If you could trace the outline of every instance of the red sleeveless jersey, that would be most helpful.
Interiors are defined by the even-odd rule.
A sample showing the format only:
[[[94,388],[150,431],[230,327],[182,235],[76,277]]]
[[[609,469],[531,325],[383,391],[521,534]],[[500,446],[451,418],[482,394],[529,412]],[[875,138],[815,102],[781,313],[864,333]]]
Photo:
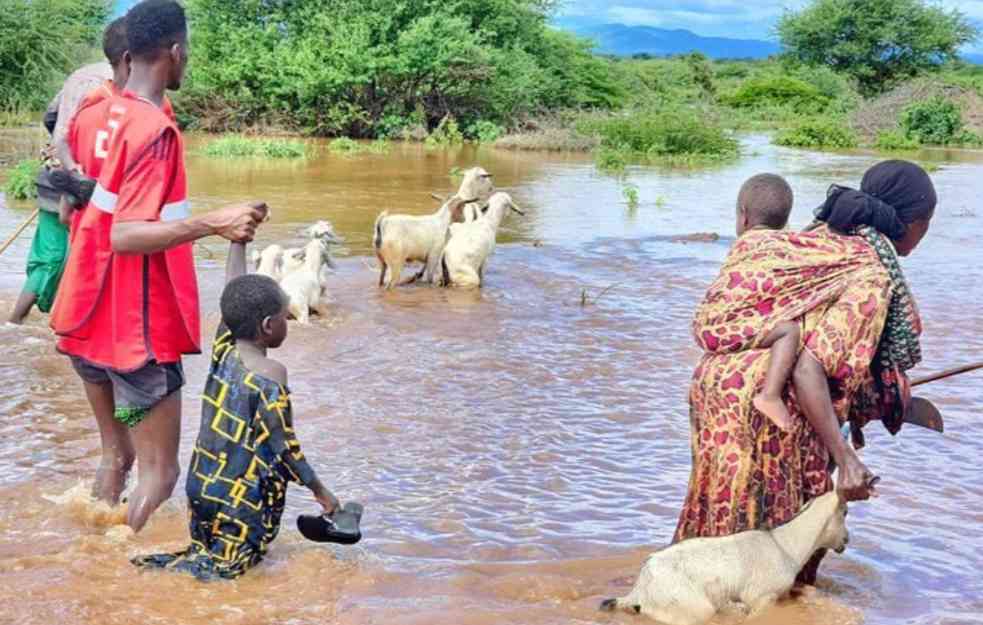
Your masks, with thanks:
[[[70,141],[75,157],[86,174],[97,178],[98,185],[73,234],[69,257],[51,317],[51,326],[59,337],[58,350],[100,366],[123,372],[137,370],[152,360],[162,363],[178,362],[183,354],[200,353],[200,314],[192,244],[186,243],[153,255],[114,253],[111,246],[112,226],[121,222],[181,220],[189,216],[183,140],[172,118],[149,102],[126,92],[115,97],[95,99],[78,112],[72,126]]]
[[[85,132],[86,128],[81,124],[76,124],[76,120],[80,112],[111,98],[121,95],[123,91],[117,88],[113,80],[106,80],[102,85],[86,94],[80,103],[68,126],[67,140],[72,152],[73,159],[81,166],[85,175],[90,178],[95,179],[99,178],[104,157],[97,155],[93,147],[97,138],[96,135],[102,128],[92,128],[90,133]],[[177,120],[170,99],[165,94],[162,105],[161,110],[172,121]],[[70,238],[74,235],[82,216],[84,209],[73,211],[70,227]],[[100,154],[106,151],[101,149]]]

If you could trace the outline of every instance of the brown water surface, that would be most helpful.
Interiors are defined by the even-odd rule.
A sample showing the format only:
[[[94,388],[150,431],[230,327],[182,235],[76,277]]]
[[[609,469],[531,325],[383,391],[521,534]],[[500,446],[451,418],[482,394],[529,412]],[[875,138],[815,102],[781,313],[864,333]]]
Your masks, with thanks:
[[[856,184],[873,155],[819,154],[772,147],[764,137],[750,136],[741,161],[709,170],[675,171],[641,168],[628,172],[643,200],[636,210],[626,208],[618,180],[599,174],[586,157],[477,150],[428,152],[417,146],[397,146],[390,155],[344,157],[327,154],[295,164],[189,158],[193,204],[201,210],[235,200],[264,198],[276,211],[258,243],[301,243],[300,229],[317,218],[330,219],[349,242],[338,272],[330,278],[331,315],[307,327],[292,326],[287,344],[275,354],[289,367],[299,435],[318,474],[343,498],[365,503],[364,542],[356,548],[328,548],[303,541],[292,524],[294,515],[316,510],[309,492],[293,487],[283,530],[265,563],[236,582],[203,584],[176,574],[138,573],[127,561],[132,555],[182,548],[187,540],[183,483],[141,536],[129,537],[116,526],[120,515],[87,502],[83,494],[98,457],[99,441],[79,383],[37,314],[25,328],[0,327],[0,495],[0,623],[364,624],[635,623],[635,618],[597,613],[599,599],[626,591],[647,553],[670,540],[686,485],[690,466],[686,388],[697,353],[688,331],[692,310],[729,248],[736,190],[750,174],[771,170],[787,176],[798,194],[793,224],[804,225],[831,182]],[[970,375],[924,389],[943,409],[949,430],[945,437],[911,428],[895,439],[872,426],[865,458],[884,479],[880,500],[852,507],[850,550],[826,562],[818,594],[778,606],[763,622],[788,624],[881,623],[983,623],[983,508],[980,377]],[[527,218],[508,217],[481,294],[414,288],[381,294],[369,249],[373,219],[382,210],[423,213],[437,208],[429,192],[449,193],[451,167],[485,166],[528,212]],[[924,372],[979,359],[983,324],[983,272],[978,243],[983,224],[977,214],[983,166],[975,153],[936,153],[940,204],[930,237],[905,264],[926,321]],[[198,247],[207,336],[214,330],[225,245],[212,240]],[[205,358],[189,358],[181,457],[186,463],[198,424],[198,393],[204,382]],[[0,301],[7,309],[20,286],[29,238],[26,234],[0,260]],[[28,205],[0,207],[0,231],[5,235],[31,212]],[[696,231],[718,231],[726,238],[711,244],[673,244],[668,237]],[[0,153],[9,153],[34,140],[10,133],[0,136]],[[581,289],[600,299],[581,308]]]

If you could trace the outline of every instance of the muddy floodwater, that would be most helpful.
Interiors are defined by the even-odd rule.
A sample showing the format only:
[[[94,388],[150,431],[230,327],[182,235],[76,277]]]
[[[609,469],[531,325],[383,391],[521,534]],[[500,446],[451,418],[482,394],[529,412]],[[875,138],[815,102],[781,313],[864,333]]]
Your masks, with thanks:
[[[698,352],[689,334],[690,315],[732,243],[734,199],[743,178],[765,170],[788,176],[798,196],[792,224],[805,225],[831,182],[857,184],[873,154],[816,154],[774,147],[762,136],[748,136],[739,162],[701,170],[630,169],[627,180],[639,187],[640,206],[628,209],[618,179],[599,174],[587,157],[472,150],[428,152],[417,146],[396,146],[389,155],[337,156],[325,151],[304,162],[217,161],[193,154],[189,159],[191,194],[196,211],[247,198],[267,200],[274,218],[259,234],[259,243],[302,243],[301,227],[319,218],[330,219],[348,244],[330,281],[331,314],[307,327],[292,325],[286,345],[274,355],[289,367],[297,428],[306,454],[324,481],[342,498],[365,503],[364,542],[352,549],[307,543],[294,528],[295,515],[317,510],[307,490],[291,488],[282,533],[263,564],[238,581],[203,584],[178,574],[140,573],[127,562],[134,555],[182,548],[187,541],[183,476],[174,497],[135,539],[119,531],[120,514],[88,503],[83,493],[100,455],[96,427],[68,360],[55,354],[45,318],[35,313],[25,328],[0,327],[0,623],[129,625],[134,623],[447,625],[637,623],[637,618],[597,613],[599,600],[626,591],[647,554],[671,538],[690,470],[686,390]],[[921,394],[939,404],[949,429],[944,436],[910,427],[893,439],[876,423],[869,428],[865,460],[883,479],[880,499],[851,507],[848,552],[827,558],[817,592],[775,608],[762,622],[780,624],[983,624],[983,373],[926,386]],[[450,193],[452,169],[480,163],[528,214],[508,217],[480,294],[413,288],[382,294],[370,246],[373,220],[381,210],[422,214],[437,209],[430,192]],[[923,373],[980,359],[983,342],[983,158],[972,153],[921,154],[939,165],[933,174],[941,199],[932,230],[920,249],[904,263],[925,320]],[[214,332],[226,246],[215,239],[197,247],[207,338]],[[188,358],[181,457],[185,471],[197,425],[206,358]],[[31,230],[0,258],[0,302],[6,311],[20,286]],[[0,205],[0,233],[5,239],[32,207]],[[716,243],[675,243],[669,237],[694,232],[721,233]],[[0,154],[31,141],[11,133],[0,135]]]

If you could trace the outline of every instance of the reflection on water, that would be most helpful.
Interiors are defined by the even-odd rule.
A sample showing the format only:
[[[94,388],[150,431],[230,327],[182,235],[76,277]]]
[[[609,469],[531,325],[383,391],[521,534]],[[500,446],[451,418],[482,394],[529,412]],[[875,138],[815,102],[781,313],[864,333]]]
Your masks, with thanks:
[[[640,188],[641,206],[628,211],[617,180],[598,174],[586,157],[483,151],[428,152],[417,146],[396,146],[392,154],[344,157],[327,154],[301,163],[227,162],[190,157],[192,197],[197,209],[255,197],[274,207],[274,222],[261,232],[259,244],[299,242],[302,225],[327,217],[348,240],[349,254],[331,280],[332,314],[309,327],[294,326],[278,357],[289,366],[299,432],[309,459],[340,496],[365,502],[364,542],[356,548],[328,548],[304,542],[289,520],[316,507],[306,491],[291,490],[285,526],[266,563],[237,582],[204,585],[174,574],[138,573],[126,562],[131,555],[182,547],[187,538],[182,490],[136,539],[114,528],[119,514],[80,501],[78,482],[89,477],[98,458],[98,436],[66,359],[56,356],[41,317],[22,329],[0,328],[9,355],[0,362],[0,496],[10,503],[0,508],[0,596],[6,604],[0,623],[122,623],[635,623],[636,618],[598,614],[597,601],[627,589],[647,552],[670,539],[689,473],[686,386],[698,353],[688,333],[690,314],[730,245],[736,191],[745,177],[764,170],[787,175],[798,196],[792,223],[804,226],[831,182],[856,183],[874,156],[816,154],[771,147],[763,137],[749,137],[743,160],[713,171],[630,170],[629,179]],[[968,623],[983,610],[981,525],[977,380],[971,374],[924,390],[944,411],[950,431],[944,437],[912,429],[893,439],[872,428],[866,460],[884,479],[881,499],[852,509],[852,544],[845,555],[828,559],[819,593],[778,607],[763,621],[771,623]],[[413,288],[383,294],[373,286],[377,277],[370,251],[371,225],[379,211],[424,213],[438,208],[429,193],[451,191],[450,169],[476,163],[485,166],[528,212],[527,218],[508,217],[481,294]],[[932,233],[906,266],[926,320],[925,371],[979,359],[983,272],[969,251],[983,229],[973,212],[981,169],[970,154],[935,155],[946,164],[934,175],[942,201]],[[208,333],[214,328],[225,246],[213,240],[198,247]],[[205,360],[189,358],[181,458],[187,460],[196,430]],[[25,236],[0,259],[0,299],[9,306],[20,283],[29,237]],[[725,236],[717,243],[672,244],[669,236],[711,230]],[[0,208],[0,232],[10,232],[31,207]],[[584,288],[599,299],[585,308],[579,305]]]

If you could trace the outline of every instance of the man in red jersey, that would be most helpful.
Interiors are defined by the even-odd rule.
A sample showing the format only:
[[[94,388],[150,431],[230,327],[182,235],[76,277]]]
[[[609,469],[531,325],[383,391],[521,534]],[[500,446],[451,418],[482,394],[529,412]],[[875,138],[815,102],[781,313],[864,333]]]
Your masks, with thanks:
[[[77,172],[86,178],[98,179],[99,171],[83,171],[78,159],[76,146],[80,143],[77,136],[78,126],[73,123],[78,112],[103,101],[121,94],[129,78],[131,61],[127,50],[128,44],[126,33],[125,16],[114,21],[107,27],[104,37],[104,50],[113,72],[113,77],[104,81],[97,87],[93,88],[85,94],[74,111],[65,131],[61,135],[57,135],[52,145],[52,151],[62,167],[66,170]],[[63,198],[61,205],[61,214],[62,222],[70,226],[72,233],[77,226],[81,211],[86,205],[77,206]],[[65,190],[76,197],[82,196],[77,177],[63,177],[58,180],[67,182]],[[161,110],[174,121],[175,115],[170,100],[165,96]],[[101,165],[103,158],[97,158],[96,161]],[[86,148],[91,152],[91,145],[87,144]]]
[[[84,172],[102,159],[95,193],[82,214],[72,241],[71,256],[51,324],[59,336],[58,349],[69,356],[84,383],[94,411],[103,418],[111,414],[128,429],[121,438],[131,441],[133,452],[116,454],[119,489],[109,494],[118,497],[134,451],[138,468],[138,484],[129,501],[128,524],[138,532],[156,508],[170,496],[180,472],[177,457],[181,419],[182,355],[200,352],[199,304],[192,241],[217,234],[231,241],[250,241],[268,212],[264,203],[231,206],[199,216],[189,216],[182,136],[171,118],[162,111],[166,89],[179,89],[187,61],[187,25],[183,8],[173,0],[146,0],[132,8],[125,21],[132,70],[124,92],[88,107],[76,116],[77,149]]]

